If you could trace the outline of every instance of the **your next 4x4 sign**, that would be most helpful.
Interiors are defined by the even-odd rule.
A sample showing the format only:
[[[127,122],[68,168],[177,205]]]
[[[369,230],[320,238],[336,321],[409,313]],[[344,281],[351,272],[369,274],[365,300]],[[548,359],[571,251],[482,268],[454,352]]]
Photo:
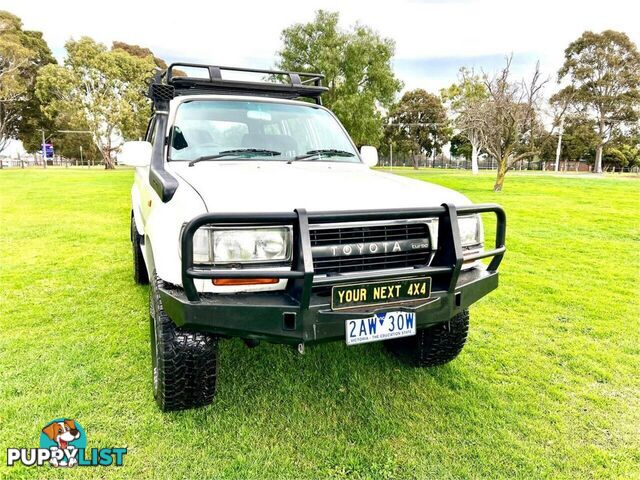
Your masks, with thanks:
[[[431,290],[431,277],[423,277],[421,278],[411,278],[372,283],[361,283],[353,285],[341,285],[337,286],[332,289],[332,305],[332,310],[347,309],[362,306],[374,306],[400,304],[412,301],[428,300]]]

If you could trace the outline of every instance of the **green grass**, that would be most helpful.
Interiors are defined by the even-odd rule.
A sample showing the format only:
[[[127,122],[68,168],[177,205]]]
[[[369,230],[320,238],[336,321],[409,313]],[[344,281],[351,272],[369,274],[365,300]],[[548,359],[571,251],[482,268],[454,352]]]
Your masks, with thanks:
[[[492,194],[493,174],[402,170],[402,174],[459,189],[476,202],[500,202],[508,213],[508,252],[503,263],[500,288],[471,308],[472,324],[467,346],[459,358],[445,367],[427,370],[407,368],[386,354],[379,343],[350,348],[340,343],[309,348],[303,357],[287,347],[264,344],[250,351],[238,340],[222,342],[218,397],[210,408],[171,414],[160,414],[152,400],[148,332],[147,288],[133,284],[128,238],[130,171],[48,170],[0,171],[0,477],[15,478],[112,478],[471,478],[640,478],[640,224],[639,215],[640,181],[632,178],[568,178],[510,173],[502,194]],[[36,447],[41,427],[61,415],[77,419],[88,432],[88,447],[128,447],[123,468],[78,468],[70,472],[49,468],[6,467],[6,447]]]

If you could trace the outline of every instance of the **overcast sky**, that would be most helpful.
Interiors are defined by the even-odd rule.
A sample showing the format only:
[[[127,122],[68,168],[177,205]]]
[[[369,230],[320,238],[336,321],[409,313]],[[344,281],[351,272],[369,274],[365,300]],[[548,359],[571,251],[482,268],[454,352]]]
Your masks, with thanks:
[[[505,55],[514,54],[514,70],[520,75],[530,72],[538,59],[545,75],[553,79],[561,62],[564,48],[585,30],[601,31],[609,28],[624,31],[640,44],[640,4],[636,1],[566,1],[426,0],[351,1],[347,0],[183,1],[110,0],[106,2],[76,2],[61,0],[48,4],[34,0],[1,0],[0,7],[20,16],[26,29],[41,30],[57,58],[64,58],[64,41],[86,35],[107,44],[119,40],[148,47],[167,61],[198,61],[224,65],[273,67],[282,29],[293,23],[311,21],[316,9],[340,11],[342,26],[347,27],[357,22],[368,25],[396,42],[394,69],[407,88],[422,87],[435,93],[455,80],[459,67],[464,65],[493,72],[503,63]]]

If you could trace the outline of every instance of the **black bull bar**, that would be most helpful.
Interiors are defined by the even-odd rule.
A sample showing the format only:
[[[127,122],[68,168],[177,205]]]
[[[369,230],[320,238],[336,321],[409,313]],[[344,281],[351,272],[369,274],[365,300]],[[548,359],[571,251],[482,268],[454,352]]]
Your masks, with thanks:
[[[416,275],[434,275],[443,290],[453,294],[464,262],[493,257],[485,270],[496,273],[505,252],[506,218],[504,210],[498,204],[481,204],[457,207],[447,203],[438,207],[426,208],[326,212],[308,212],[303,209],[279,213],[207,213],[196,217],[186,224],[181,235],[182,272],[182,284],[187,299],[193,303],[200,302],[200,296],[194,284],[194,279],[243,279],[266,278],[287,279],[286,294],[303,310],[308,309],[314,286],[330,286],[361,281],[384,280]],[[438,246],[430,266],[402,268],[389,271],[359,272],[355,274],[315,277],[310,236],[310,225],[333,223],[420,219],[425,218],[438,218]],[[291,226],[293,231],[293,245],[291,270],[264,269],[256,270],[234,269],[194,265],[193,256],[193,235],[203,225],[226,226]],[[494,212],[496,220],[495,248],[477,253],[464,255],[460,239],[457,218],[460,216]]]

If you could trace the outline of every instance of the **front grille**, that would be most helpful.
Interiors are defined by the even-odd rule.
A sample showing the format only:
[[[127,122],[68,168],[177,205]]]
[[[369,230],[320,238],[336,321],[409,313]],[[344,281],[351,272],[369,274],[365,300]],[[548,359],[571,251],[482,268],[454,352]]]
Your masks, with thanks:
[[[424,223],[411,222],[409,223],[348,225],[337,227],[311,229],[310,233],[313,256],[315,274],[331,274],[410,267],[428,264],[431,251],[431,245],[428,225]]]

